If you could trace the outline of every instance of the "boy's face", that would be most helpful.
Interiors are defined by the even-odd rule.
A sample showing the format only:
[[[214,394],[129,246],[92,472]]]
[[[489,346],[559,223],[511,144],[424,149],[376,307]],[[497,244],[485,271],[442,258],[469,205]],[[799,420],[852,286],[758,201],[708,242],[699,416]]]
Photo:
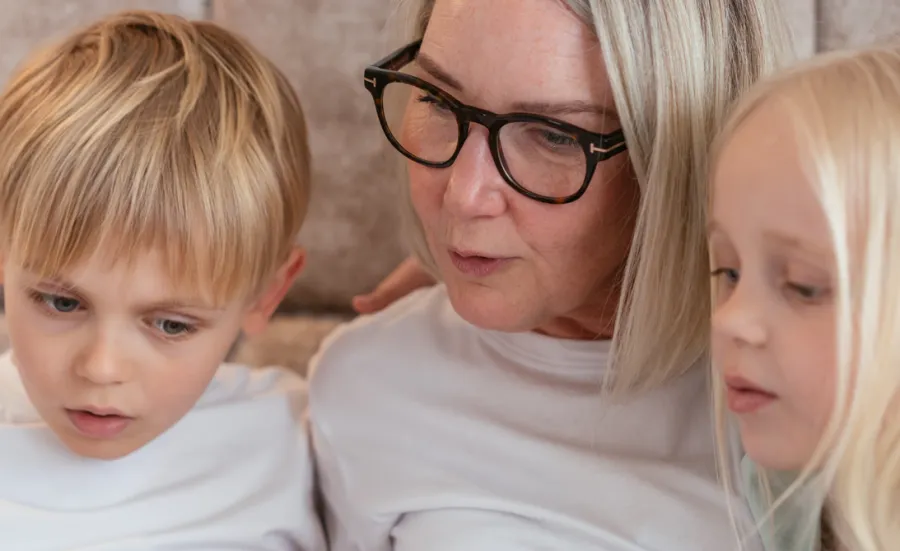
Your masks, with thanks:
[[[737,418],[744,448],[751,458],[766,468],[790,470],[802,468],[816,448],[831,414],[835,392],[835,265],[828,223],[802,162],[804,155],[796,143],[784,111],[776,105],[762,105],[744,121],[724,149],[713,180],[710,244],[717,297],[713,315],[712,361],[724,378],[727,404]]]
[[[250,334],[261,330],[302,266],[303,256],[298,249],[278,273],[270,286],[255,300],[236,300],[216,308],[195,295],[179,293],[167,278],[158,254],[145,254],[130,266],[93,258],[53,280],[36,278],[11,262],[2,266],[7,319],[14,359],[29,397],[41,416],[67,447],[79,455],[101,459],[119,459],[150,443],[182,418],[202,395],[242,329]]]

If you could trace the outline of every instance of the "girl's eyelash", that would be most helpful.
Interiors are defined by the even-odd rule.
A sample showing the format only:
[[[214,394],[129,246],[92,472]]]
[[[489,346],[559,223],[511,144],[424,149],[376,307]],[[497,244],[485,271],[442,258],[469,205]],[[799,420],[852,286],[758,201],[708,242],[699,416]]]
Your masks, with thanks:
[[[786,282],[785,285],[789,291],[793,294],[800,300],[813,303],[821,301],[829,297],[830,291],[828,288],[790,282]]]
[[[728,276],[728,275],[732,276],[728,279],[737,280],[739,276],[739,272],[737,269],[725,267],[723,267],[712,270],[710,274],[712,278],[716,278],[724,275]]]

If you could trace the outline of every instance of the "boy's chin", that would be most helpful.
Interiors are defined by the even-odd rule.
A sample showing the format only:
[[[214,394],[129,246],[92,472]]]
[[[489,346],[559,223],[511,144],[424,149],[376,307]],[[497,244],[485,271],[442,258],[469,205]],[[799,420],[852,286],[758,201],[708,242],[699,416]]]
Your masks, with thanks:
[[[149,444],[157,435],[145,435],[125,436],[109,439],[92,439],[65,431],[54,430],[57,436],[61,442],[69,451],[78,456],[89,459],[111,461],[125,458]]]

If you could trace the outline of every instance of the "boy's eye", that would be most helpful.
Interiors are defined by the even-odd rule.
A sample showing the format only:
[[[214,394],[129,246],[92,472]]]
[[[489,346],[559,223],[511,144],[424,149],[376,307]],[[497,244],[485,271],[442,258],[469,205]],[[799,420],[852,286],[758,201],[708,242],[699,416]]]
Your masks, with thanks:
[[[38,298],[49,308],[54,311],[61,313],[70,313],[78,310],[81,305],[80,301],[74,298],[65,296],[46,293],[38,293]]]
[[[154,326],[163,333],[168,336],[177,336],[193,332],[193,326],[187,323],[175,320],[167,319],[158,319],[154,321]]]

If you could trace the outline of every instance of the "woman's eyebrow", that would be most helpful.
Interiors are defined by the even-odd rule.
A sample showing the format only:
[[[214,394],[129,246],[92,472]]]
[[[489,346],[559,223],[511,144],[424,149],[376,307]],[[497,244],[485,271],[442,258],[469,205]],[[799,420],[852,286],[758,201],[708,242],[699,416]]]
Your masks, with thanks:
[[[529,113],[553,117],[557,117],[576,114],[593,114],[615,120],[619,118],[614,107],[603,105],[581,100],[553,102],[543,101],[520,101],[512,103],[511,107],[513,111]],[[457,92],[463,92],[464,88],[461,82],[444,69],[433,59],[421,51],[417,56],[416,61],[419,67],[435,80]]]
[[[552,117],[556,117],[577,114],[593,114],[613,119],[617,119],[617,114],[614,108],[610,106],[601,105],[580,100],[573,101],[552,102],[536,101],[526,101],[514,102],[511,106],[513,110]]]
[[[419,52],[416,58],[416,64],[433,78],[443,84],[457,91],[462,92],[463,88],[462,84],[445,70],[436,62],[425,53]]]

